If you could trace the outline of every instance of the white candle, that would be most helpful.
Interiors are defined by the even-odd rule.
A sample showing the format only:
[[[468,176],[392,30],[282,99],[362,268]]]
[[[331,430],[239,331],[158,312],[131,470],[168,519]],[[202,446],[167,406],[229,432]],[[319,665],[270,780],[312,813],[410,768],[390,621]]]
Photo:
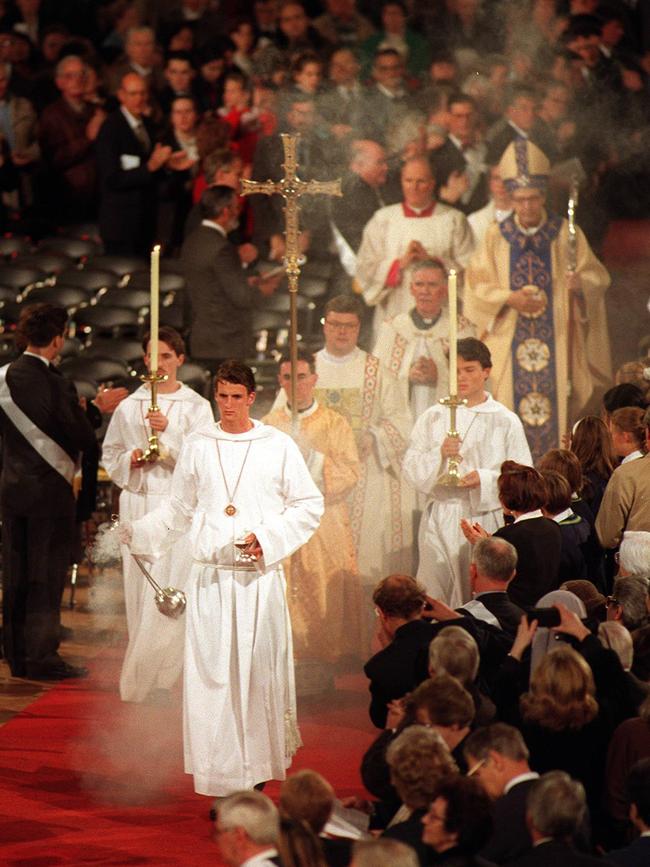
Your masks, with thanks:
[[[449,270],[448,288],[449,310],[449,373],[450,395],[455,397],[458,391],[457,384],[457,275],[455,269]]]
[[[151,273],[150,277],[151,283],[150,314],[150,372],[157,373],[158,367],[158,343],[159,321],[159,275],[160,245],[155,245],[151,254]]]

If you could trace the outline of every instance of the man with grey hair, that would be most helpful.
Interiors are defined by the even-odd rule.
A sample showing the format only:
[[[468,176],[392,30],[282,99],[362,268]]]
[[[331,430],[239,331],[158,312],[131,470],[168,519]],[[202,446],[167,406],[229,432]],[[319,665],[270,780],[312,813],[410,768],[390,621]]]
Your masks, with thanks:
[[[624,532],[619,551],[619,576],[650,576],[650,531],[628,531]]]
[[[516,574],[517,552],[513,545],[506,540],[491,536],[480,540],[473,546],[470,567],[470,580],[473,599],[458,610],[474,617],[498,625],[506,634],[514,636],[525,611],[511,601],[507,592],[508,585]]]
[[[362,840],[354,844],[353,857],[349,867],[418,867],[420,862],[414,850],[406,844],[389,838],[382,838],[374,840]]]
[[[418,867],[419,862],[418,857],[413,849],[398,840],[392,840],[386,836],[378,840],[361,840],[354,844],[353,856],[349,867]]]
[[[614,583],[612,596],[608,597],[607,606],[607,620],[620,621],[630,632],[645,625],[648,619],[647,601],[650,582],[646,577],[630,575],[617,577]]]
[[[609,862],[576,851],[568,841],[576,834],[584,820],[586,809],[585,787],[562,771],[550,771],[534,783],[528,796],[526,815],[532,841],[532,850],[512,862],[510,867],[549,867],[605,867]]]
[[[416,305],[407,312],[402,312],[381,323],[373,353],[390,372],[396,376],[404,394],[404,401],[409,402],[414,422],[427,409],[449,393],[448,337],[449,333],[449,310],[447,302],[447,271],[441,259],[427,258],[413,265],[410,275],[410,292]],[[458,338],[475,337],[475,327],[462,316],[458,316]]]
[[[476,776],[488,795],[493,799],[493,832],[488,842],[481,852],[482,857],[501,865],[520,856],[530,848],[531,840],[526,821],[526,804],[528,792],[539,775],[531,770],[529,764],[529,751],[519,730],[504,723],[496,723],[471,733],[465,742],[463,750],[470,774]]]
[[[218,805],[214,829],[214,836],[223,859],[231,867],[268,867],[282,864],[276,847],[279,836],[279,813],[272,801],[259,791],[243,791],[224,798]]]
[[[61,96],[43,109],[39,124],[39,142],[46,170],[42,179],[42,193],[46,204],[54,208],[58,220],[63,222],[78,221],[95,217],[97,208],[97,173],[94,142],[106,117],[104,109],[87,102],[84,95],[87,81],[87,65],[81,57],[69,54],[56,65],[55,82]]]

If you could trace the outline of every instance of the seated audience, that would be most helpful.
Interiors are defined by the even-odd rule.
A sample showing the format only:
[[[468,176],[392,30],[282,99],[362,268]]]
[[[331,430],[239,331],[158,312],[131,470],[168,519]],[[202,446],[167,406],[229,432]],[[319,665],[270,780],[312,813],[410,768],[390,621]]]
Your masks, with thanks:
[[[581,783],[562,771],[550,771],[534,783],[528,796],[526,814],[533,845],[530,851],[511,862],[512,867],[547,867],[552,864],[559,867],[606,867],[608,862],[576,851],[570,842],[584,821],[586,807],[585,790]]]
[[[648,618],[648,594],[650,586],[650,580],[643,576],[633,576],[618,577],[614,583],[613,594],[608,598],[607,613],[607,619],[619,621],[631,632],[647,624]]]
[[[229,796],[219,801],[214,825],[216,840],[221,856],[229,867],[240,867],[252,861],[261,865],[282,863],[278,860],[278,846],[280,827],[278,810],[268,797],[257,791],[243,791]]]
[[[470,775],[475,776],[492,800],[493,832],[480,852],[484,857],[498,864],[507,863],[526,852],[532,844],[526,818],[526,807],[527,797],[533,782],[539,778],[539,774],[531,769],[528,762],[529,750],[519,730],[504,723],[497,723],[471,733],[464,744],[464,752]]]
[[[418,867],[419,860],[414,850],[408,845],[389,838],[382,838],[373,840],[362,840],[355,843],[353,851],[353,857],[349,867]]]
[[[629,846],[609,852],[607,858],[614,864],[624,867],[645,867],[650,861],[650,757],[646,752],[646,757],[638,761],[631,769],[627,777],[627,790],[629,801],[629,817],[636,831],[640,835]]]
[[[407,698],[407,702],[411,708],[416,722],[438,732],[445,742],[461,772],[467,772],[463,750],[465,740],[469,734],[474,720],[475,708],[472,696],[460,683],[456,678],[446,674],[440,673],[419,685]]]
[[[422,820],[424,827],[422,839],[436,854],[426,864],[446,864],[450,867],[479,867],[486,864],[478,855],[490,836],[492,829],[492,821],[489,798],[478,782],[470,778],[460,776],[447,778],[437,788],[435,797]]]
[[[422,840],[422,822],[427,810],[435,797],[438,786],[448,778],[458,774],[458,770],[444,741],[438,733],[423,726],[415,725],[404,730],[388,747],[386,759],[390,769],[390,779],[401,801],[401,805],[383,835],[406,842],[414,848],[422,861],[426,856],[426,850]]]

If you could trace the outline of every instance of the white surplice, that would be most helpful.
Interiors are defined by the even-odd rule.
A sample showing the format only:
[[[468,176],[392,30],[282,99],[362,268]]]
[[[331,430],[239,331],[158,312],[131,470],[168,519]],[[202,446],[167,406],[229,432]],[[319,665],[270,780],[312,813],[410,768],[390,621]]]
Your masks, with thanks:
[[[147,556],[159,556],[189,529],[193,560],[186,590],[187,596],[184,684],[184,752],[186,772],[193,774],[197,793],[221,797],[271,779],[282,779],[300,742],[297,726],[291,633],[281,562],[309,539],[318,526],[324,503],[295,443],[283,432],[256,421],[250,432],[229,435],[218,423],[195,433],[186,439],[174,473],[171,495],[163,506],[133,524],[132,551]],[[237,565],[235,539],[254,532],[263,550],[263,559],[253,566]],[[223,511],[231,502],[238,510],[231,517]]]
[[[441,309],[439,317],[426,328],[418,327],[411,312],[400,314],[382,324],[373,353],[390,372],[396,376],[404,395],[404,400],[410,404],[413,421],[417,419],[425,409],[435,404],[439,398],[449,395],[449,366],[448,362],[449,340],[449,310],[446,305]],[[435,362],[438,380],[431,384],[410,383],[409,376],[411,367],[422,356]],[[476,336],[476,329],[462,316],[458,316],[458,339]]]
[[[132,451],[137,448],[147,449],[150,430],[145,422],[150,402],[150,389],[144,386],[122,401],[113,414],[103,442],[102,463],[114,483],[122,489],[120,496],[120,520],[124,522],[134,520],[157,508],[169,495],[174,467],[185,437],[200,426],[215,423],[209,402],[184,384],[176,392],[158,395],[157,401],[161,411],[168,419],[167,429],[158,436],[164,459],[135,468],[130,465]],[[120,677],[120,694],[123,701],[142,702],[152,690],[171,688],[180,676],[183,660],[184,620],[171,620],[160,613],[155,604],[153,592],[126,546],[122,546],[125,603],[129,641]],[[162,587],[173,586],[183,590],[188,573],[187,566],[189,549],[187,540],[180,540],[173,550],[152,567],[152,575]]]
[[[429,217],[406,217],[401,203],[379,209],[365,226],[361,244],[358,252],[356,277],[366,303],[375,307],[374,334],[376,339],[382,321],[409,310],[412,305],[412,297],[409,290],[411,269],[405,270],[394,285],[388,285],[389,277],[396,261],[404,256],[411,241],[420,241],[430,257],[440,258],[446,267],[462,271],[468,261],[473,249],[473,238],[466,216],[456,209],[438,202]]]
[[[426,410],[415,424],[403,464],[404,476],[421,492],[428,496],[428,502],[421,519],[419,535],[419,565],[417,577],[430,595],[455,608],[470,600],[469,566],[471,558],[471,547],[460,530],[461,518],[480,523],[489,534],[503,525],[502,507],[498,499],[497,481],[503,460],[513,460],[529,466],[533,463],[521,421],[514,413],[488,395],[486,400],[472,407],[458,407],[457,426],[461,440],[461,476],[477,470],[480,478],[480,486],[472,489],[436,485],[437,480],[447,468],[447,461],[442,459],[440,448],[449,428],[449,409],[438,405]]]

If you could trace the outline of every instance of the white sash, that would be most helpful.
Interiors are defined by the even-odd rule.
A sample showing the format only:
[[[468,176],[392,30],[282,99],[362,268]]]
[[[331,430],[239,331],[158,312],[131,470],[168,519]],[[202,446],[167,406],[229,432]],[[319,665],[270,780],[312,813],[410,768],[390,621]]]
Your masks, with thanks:
[[[6,381],[6,376],[9,365],[0,368],[0,407],[18,430],[48,464],[59,473],[71,485],[75,474],[75,463],[65,451],[58,444],[39,429],[35,424],[13,401],[10,390]]]

